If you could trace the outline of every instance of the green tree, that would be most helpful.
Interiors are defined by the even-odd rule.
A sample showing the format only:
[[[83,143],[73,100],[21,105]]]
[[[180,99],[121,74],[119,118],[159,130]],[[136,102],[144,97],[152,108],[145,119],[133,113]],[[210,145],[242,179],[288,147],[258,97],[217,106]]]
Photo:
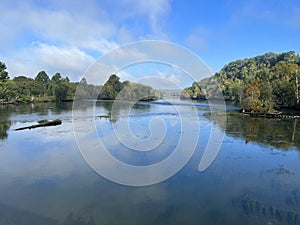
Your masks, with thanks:
[[[280,80],[278,79],[273,81],[273,93],[275,97],[276,100],[276,104],[279,106],[288,107],[292,107],[295,105],[296,99],[295,92],[295,88],[294,84],[287,80]]]
[[[200,84],[197,82],[193,82],[192,87],[192,91],[193,95],[192,98],[195,99],[200,99],[205,97],[202,92],[201,89]]]
[[[56,73],[56,74],[52,76],[51,81],[55,83],[58,83],[62,78],[60,73]]]
[[[271,83],[268,81],[262,81],[259,88],[260,90],[260,99],[262,103],[262,106],[263,112],[272,112],[274,108],[275,103],[274,102],[274,97],[272,91],[273,91],[272,88]]]
[[[4,103],[6,102],[10,103],[11,102],[15,102],[16,92],[16,87],[15,82],[11,80],[8,80],[4,82],[0,82],[0,103]]]
[[[255,112],[263,112],[262,101],[261,103],[260,96],[261,95],[260,86],[261,82],[259,78],[256,78],[249,83],[246,88],[244,106],[243,104],[244,108],[248,111]]]
[[[50,82],[50,84],[48,86],[46,93],[47,96],[52,97],[50,96],[55,96],[55,89],[57,85],[58,84],[53,83],[55,82]]]
[[[215,98],[214,92],[217,92],[219,86],[222,91],[225,100],[235,101],[240,103],[242,107],[247,108],[248,110],[264,112],[271,112],[274,108],[287,107],[300,107],[299,85],[300,61],[300,56],[296,55],[294,51],[279,53],[281,54],[268,53],[254,57],[231,62],[223,67],[220,72],[209,78],[204,79],[199,82],[202,89],[201,91],[209,98]],[[193,98],[198,91],[194,83],[190,87],[186,88],[183,94],[186,97]]]
[[[110,100],[114,100],[117,96],[122,87],[122,82],[121,84],[120,79],[117,75],[113,74],[112,74],[101,89],[99,98],[102,99]]]
[[[55,97],[56,101],[59,101],[66,100],[68,93],[68,85],[64,82],[61,83],[55,87]]]
[[[88,86],[86,78],[83,77],[78,84],[76,90],[76,97],[77,101],[79,99],[89,99],[90,97],[88,90]]]
[[[35,81],[31,78],[28,78],[24,76],[16,76],[18,77],[14,77],[13,80],[15,83],[16,88],[16,92],[21,101],[31,101],[31,97],[32,93],[33,90],[35,85]]]
[[[6,63],[0,62],[0,82],[4,82],[8,80],[9,79],[8,72],[4,70],[8,69],[7,68],[5,64]]]
[[[273,93],[275,96],[278,105],[281,105],[287,107],[292,107],[299,102],[298,84],[298,80],[297,73],[299,71],[299,67],[297,64],[283,61],[279,61],[273,68],[272,66],[273,78]],[[289,59],[292,57],[290,56],[287,58]]]
[[[295,71],[299,70],[299,66],[297,64],[293,63],[286,62],[284,61],[279,61],[273,68],[272,66],[272,71],[274,75],[274,79],[283,79],[289,81],[293,80],[293,79],[295,75]]]
[[[48,84],[50,82],[50,78],[49,77],[45,71],[40,71],[35,78],[35,81]]]
[[[45,71],[40,71],[35,78],[36,83],[37,85],[35,86],[39,86],[41,90],[40,91],[39,97],[40,96],[45,95],[46,92],[48,88],[50,82],[50,78],[49,77],[46,73]]]
[[[199,82],[193,82],[191,87],[184,89],[184,90],[181,94],[181,98],[185,98],[188,99],[186,98],[197,99],[204,99],[206,97],[202,90]]]

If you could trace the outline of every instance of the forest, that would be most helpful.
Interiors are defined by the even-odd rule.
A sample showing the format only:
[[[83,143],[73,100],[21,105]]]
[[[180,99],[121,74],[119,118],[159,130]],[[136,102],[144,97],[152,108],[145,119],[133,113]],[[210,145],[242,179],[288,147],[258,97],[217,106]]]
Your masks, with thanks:
[[[11,103],[42,102],[65,101],[72,101],[75,97],[75,92],[77,88],[76,99],[93,99],[95,98],[105,100],[113,100],[117,98],[124,100],[156,100],[160,94],[159,90],[155,90],[149,86],[127,81],[121,82],[119,77],[114,74],[110,76],[104,85],[98,85],[88,84],[86,78],[82,78],[80,82],[71,82],[68,77],[62,77],[60,73],[56,73],[50,78],[48,74],[44,71],[40,71],[34,78],[29,78],[25,76],[17,76],[12,79],[9,77],[5,63],[0,62],[0,104]]]
[[[9,103],[16,103],[46,101],[56,101],[69,100],[73,98],[74,94],[77,84],[70,81],[68,77],[63,78],[60,73],[56,73],[50,78],[45,71],[40,71],[34,78],[30,78],[25,76],[17,76],[12,79],[9,77],[5,63],[0,62],[0,104]]]
[[[251,112],[267,113],[271,113],[281,108],[299,108],[299,86],[300,64],[300,56],[293,51],[286,52],[277,54],[273,53],[268,53],[254,57],[231,62],[223,67],[219,72],[215,73],[212,77],[204,79],[198,82],[194,82],[191,87],[186,88],[181,94],[181,98],[204,99],[214,98],[214,93],[216,93],[218,88],[221,88],[225,101],[232,101],[240,105],[241,109]]]

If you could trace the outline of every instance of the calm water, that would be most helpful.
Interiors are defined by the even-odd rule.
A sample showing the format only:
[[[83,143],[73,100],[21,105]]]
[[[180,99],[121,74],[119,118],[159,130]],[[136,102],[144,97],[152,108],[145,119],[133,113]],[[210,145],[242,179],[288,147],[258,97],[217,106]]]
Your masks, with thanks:
[[[132,187],[116,184],[100,176],[87,165],[77,146],[73,132],[72,117],[72,103],[56,104],[43,104],[12,106],[0,106],[0,225],[11,225],[142,225],[223,224],[239,225],[244,224],[300,224],[300,120],[286,119],[263,119],[244,117],[234,112],[234,107],[228,109],[226,126],[220,124],[216,118],[211,118],[208,105],[200,102],[196,108],[199,118],[199,129],[190,131],[199,133],[199,140],[192,158],[176,175],[161,183],[143,187]],[[113,126],[126,123],[127,117],[123,116],[127,106],[119,107],[113,120],[96,117],[76,118],[82,120],[83,128],[85,120],[94,120],[99,137],[105,141],[113,156],[125,162],[135,165],[149,165],[158,162],[171,154],[181,135],[178,123],[178,115],[171,104],[139,103],[130,112],[130,126],[137,137],[146,139],[150,134],[147,123],[154,118],[159,118],[165,121],[166,134],[163,142],[153,151],[146,152],[126,151],[113,135]],[[205,149],[212,126],[225,131],[225,136],[219,153],[209,168],[201,173],[198,169],[199,163]],[[39,128],[31,130],[13,131],[19,127],[28,126],[44,119],[50,120],[59,118],[63,121],[62,126]],[[111,102],[97,103],[95,111],[98,116],[111,112]],[[184,116],[192,122],[195,118],[189,114],[192,106],[179,103]],[[123,139],[129,138],[128,133],[123,133]],[[82,112],[90,110],[88,104]],[[87,144],[90,141],[87,135]]]

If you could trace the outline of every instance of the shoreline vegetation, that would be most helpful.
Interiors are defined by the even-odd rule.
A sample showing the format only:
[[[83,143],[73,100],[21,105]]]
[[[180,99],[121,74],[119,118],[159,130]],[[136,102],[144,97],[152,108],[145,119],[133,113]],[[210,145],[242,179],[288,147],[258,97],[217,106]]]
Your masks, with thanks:
[[[90,99],[105,100],[113,100],[118,99],[118,100],[141,101],[154,101],[159,99],[161,94],[160,90],[156,90],[149,86],[133,82],[127,81],[121,82],[119,77],[114,74],[111,75],[104,85],[98,85],[88,84],[86,78],[82,78],[80,82],[71,82],[68,77],[62,77],[60,73],[56,73],[50,78],[45,71],[42,71],[37,74],[34,79],[23,76],[17,76],[12,79],[8,76],[6,65],[0,61],[0,105],[9,104],[35,103],[42,102],[70,102],[76,100],[86,100]]]
[[[296,111],[299,115],[300,103],[299,81],[300,77],[300,56],[293,51],[276,54],[274,53],[268,53],[254,57],[233,61],[226,65],[218,72],[213,75],[198,82],[194,82],[191,87],[185,88],[180,97],[183,99],[210,99],[217,95],[218,91],[221,90],[224,97],[225,101],[233,102],[239,106],[242,113],[252,116],[268,117],[283,117],[283,114],[290,114],[286,110]]]
[[[234,61],[224,66],[221,70],[210,77],[194,83],[182,91],[178,91],[177,96],[184,100],[204,100],[213,99],[219,95],[215,94],[221,90],[225,101],[233,103],[240,107],[240,112],[251,117],[282,118],[297,118],[300,114],[300,95],[299,90],[300,60],[300,56],[293,51],[276,54],[274,53],[268,53],[254,57]],[[104,85],[98,85],[88,84],[84,77],[80,82],[71,82],[68,77],[63,78],[59,73],[54,74],[51,78],[43,71],[39,72],[34,79],[23,76],[18,76],[10,79],[6,71],[6,67],[4,63],[0,62],[0,105],[5,104],[14,104],[40,102],[52,102],[59,101],[64,102],[87,99],[108,100],[151,101],[156,101],[166,94],[149,86],[128,81],[121,82],[119,77],[114,74],[110,76]]]

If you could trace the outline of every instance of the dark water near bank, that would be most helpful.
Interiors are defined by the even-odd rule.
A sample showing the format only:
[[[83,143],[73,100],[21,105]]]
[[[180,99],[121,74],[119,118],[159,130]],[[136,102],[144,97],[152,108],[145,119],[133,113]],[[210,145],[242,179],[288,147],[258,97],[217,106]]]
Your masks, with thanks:
[[[116,184],[100,176],[87,165],[77,147],[73,132],[72,117],[72,103],[23,105],[17,106],[9,105],[0,107],[0,225],[142,225],[219,224],[258,224],[300,224],[300,119],[275,119],[253,118],[240,115],[234,111],[234,107],[228,107],[226,126],[219,124],[218,119],[210,117],[210,109],[206,103],[198,103],[196,107],[200,122],[199,129],[192,132],[199,132],[199,141],[192,158],[176,175],[161,183],[143,187],[132,187]],[[119,107],[117,115],[113,120],[95,117],[83,118],[94,120],[100,138],[105,138],[111,145],[112,154],[124,161],[136,165],[146,165],[156,163],[170,155],[181,134],[177,123],[178,115],[170,104],[142,103],[133,108],[130,113],[130,124],[138,137],[149,137],[149,130],[146,125],[152,118],[157,117],[166,121],[167,132],[159,155],[151,152],[141,156],[137,153],[124,154],[120,145],[114,144],[111,138],[113,123],[125,121],[123,109]],[[197,169],[205,148],[213,126],[226,132],[219,154],[208,169],[202,172]],[[42,119],[62,119],[62,126],[38,128],[32,130],[14,131],[15,128],[31,125]],[[111,111],[111,102],[97,103],[96,114],[101,116]],[[193,120],[189,113],[189,104],[184,103],[180,106],[185,110],[183,115]]]

